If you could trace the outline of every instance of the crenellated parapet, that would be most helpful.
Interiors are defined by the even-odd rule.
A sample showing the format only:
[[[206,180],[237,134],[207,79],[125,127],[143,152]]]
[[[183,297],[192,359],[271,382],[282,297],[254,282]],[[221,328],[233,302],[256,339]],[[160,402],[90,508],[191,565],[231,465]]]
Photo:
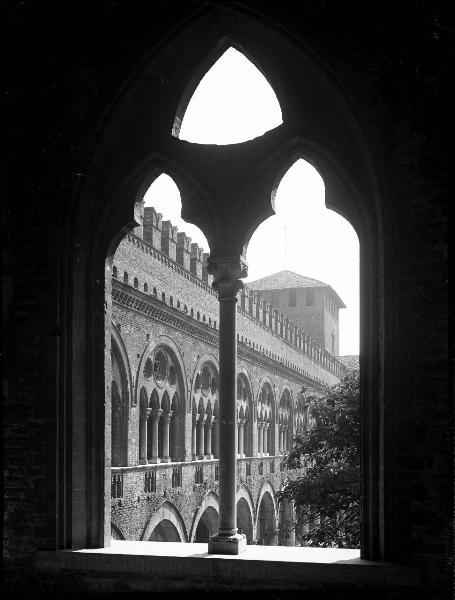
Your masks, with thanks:
[[[218,306],[216,302],[217,292],[212,288],[213,276],[207,271],[209,255],[196,243],[191,243],[191,238],[181,231],[168,220],[163,221],[161,214],[156,212],[153,207],[144,207],[143,235],[139,237],[139,227],[125,237],[122,243],[134,246],[132,253],[137,254],[139,248],[143,250],[142,274],[135,269],[128,272],[124,265],[117,264],[114,258],[113,276],[162,301],[175,309],[183,311],[189,317],[216,328]],[[303,355],[302,360],[310,359],[319,368],[326,369],[338,377],[342,377],[346,371],[344,364],[301,329],[290,319],[280,312],[257,291],[249,289],[248,284],[244,284],[243,288],[238,291],[237,309],[241,316],[254,327],[251,331],[240,333],[239,339],[255,350],[259,349],[264,354],[280,361],[279,343],[285,343],[287,347],[294,349],[297,353],[290,363],[298,365],[298,354]],[[157,268],[148,262],[159,260],[162,284],[153,279]],[[182,278],[182,283],[178,284],[176,279],[173,292],[166,282],[172,282],[175,275]],[[254,341],[260,337],[265,341],[261,344]],[[162,270],[170,269],[169,277]],[[192,292],[191,286],[201,288]],[[208,294],[211,300],[205,299]],[[127,254],[132,250],[126,250]]]
[[[167,220],[162,222],[162,230],[161,247],[161,251],[172,260],[176,262],[177,236],[178,228],[172,225],[171,221]]]
[[[177,235],[176,258],[177,263],[181,265],[184,269],[190,271],[191,257],[191,238],[187,236],[184,232],[178,232]]]
[[[202,275],[203,263],[203,259],[204,255],[203,248],[201,248],[195,243],[191,243],[190,265],[190,269],[191,273],[200,279],[203,279]]]
[[[161,244],[162,236],[162,213],[157,213],[153,207],[145,207],[143,215],[143,239],[157,250],[161,250],[162,246]]]

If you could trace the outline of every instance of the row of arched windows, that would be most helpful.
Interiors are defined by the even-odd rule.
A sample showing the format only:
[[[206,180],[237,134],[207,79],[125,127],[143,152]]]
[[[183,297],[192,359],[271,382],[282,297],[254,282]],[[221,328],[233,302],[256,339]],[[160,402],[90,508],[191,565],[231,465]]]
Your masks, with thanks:
[[[132,436],[138,445],[138,459],[140,464],[188,460],[185,447],[186,410],[184,381],[177,357],[169,347],[160,344],[144,357],[139,375],[139,409],[137,419],[137,436]],[[254,456],[267,456],[289,451],[292,441],[292,435],[308,427],[307,402],[301,393],[294,408],[289,390],[285,387],[277,404],[270,381],[264,382],[254,404],[251,384],[246,373],[240,372],[237,379],[237,457]],[[212,361],[205,361],[195,374],[191,394],[191,460],[203,460],[217,458],[219,438],[218,429],[218,370]],[[112,466],[124,466],[128,464],[129,430],[129,394],[126,382],[126,370],[117,341],[112,340]]]

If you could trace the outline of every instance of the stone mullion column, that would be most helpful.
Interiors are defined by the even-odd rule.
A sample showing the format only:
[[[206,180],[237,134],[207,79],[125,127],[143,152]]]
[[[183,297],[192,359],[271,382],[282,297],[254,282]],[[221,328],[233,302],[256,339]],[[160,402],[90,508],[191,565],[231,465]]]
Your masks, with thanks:
[[[207,420],[206,428],[205,451],[205,457],[210,460],[212,457],[212,431],[213,417],[208,415]]]
[[[152,421],[152,449],[151,462],[155,463],[159,463],[158,452],[158,425],[160,417],[162,413],[162,409],[153,409],[149,416]]]
[[[281,425],[279,425],[279,453],[281,454],[283,451],[283,433],[284,433]]]
[[[147,464],[147,412],[152,409],[146,409],[145,414],[141,411],[139,427],[140,427],[140,432],[139,436],[140,440],[139,455],[139,464]]]
[[[246,536],[238,533],[236,519],[236,432],[237,335],[236,331],[237,319],[237,293],[242,285],[238,278],[246,275],[245,265],[238,259],[210,258],[208,268],[215,278],[214,287],[218,290],[219,308],[219,408],[219,528],[217,533],[210,538],[208,550],[212,554],[238,554],[246,548]]]
[[[267,432],[269,427],[269,423],[265,422],[264,421],[263,432],[263,453],[264,455],[268,455],[269,454],[268,443]]]
[[[192,438],[191,442],[192,446],[192,460],[196,460],[197,458],[197,425],[199,416],[198,414],[193,417],[192,424]]]
[[[245,421],[246,420],[243,419],[239,420],[238,439],[238,443],[239,457],[241,458],[245,456],[244,451],[244,429]]]
[[[258,456],[262,456],[263,450],[263,423],[259,421],[257,425],[258,429]]]
[[[212,430],[212,449],[214,458],[218,458],[219,451],[218,448],[218,417],[213,417]]]
[[[205,423],[207,416],[206,414],[200,414],[198,425],[199,435],[198,443],[197,454],[198,459],[205,459],[204,450],[204,445],[205,437],[204,435]]]
[[[162,444],[163,454],[162,459],[161,457],[162,462],[170,462],[169,449],[169,438],[170,420],[172,415],[172,411],[163,413],[162,417],[163,421],[163,440]]]

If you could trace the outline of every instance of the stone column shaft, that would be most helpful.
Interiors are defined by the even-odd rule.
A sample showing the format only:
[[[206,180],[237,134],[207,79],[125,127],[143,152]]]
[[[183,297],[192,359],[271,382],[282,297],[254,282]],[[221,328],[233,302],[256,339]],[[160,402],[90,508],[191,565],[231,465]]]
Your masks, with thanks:
[[[192,447],[192,460],[196,460],[197,456],[197,447],[196,443],[197,431],[197,416],[193,419],[192,424],[192,441],[191,439]]]
[[[240,457],[244,457],[244,430],[245,420],[243,419],[239,421],[238,432],[238,449],[239,455]]]
[[[162,462],[170,462],[169,451],[169,440],[170,420],[173,412],[167,412],[162,414],[163,423],[163,427],[162,456]]]
[[[199,434],[198,445],[198,451],[197,449],[198,458],[203,459],[204,457],[204,429],[206,417],[206,415],[200,415],[200,417],[198,423]]]
[[[246,537],[238,533],[236,520],[236,463],[237,443],[236,404],[237,370],[237,293],[242,283],[237,279],[246,275],[245,265],[238,259],[222,259],[210,258],[209,270],[214,276],[219,302],[219,414],[219,530],[210,540],[208,549],[209,553],[238,554],[246,548]]]
[[[265,456],[268,452],[268,443],[267,437],[268,423],[264,423],[263,428],[263,453]]]
[[[263,430],[262,432],[263,425],[261,421],[259,424],[258,422],[258,454],[261,455],[262,455],[263,451]]]
[[[150,416],[152,420],[152,453],[151,458],[152,462],[160,462],[158,457],[159,453],[158,444],[158,425],[160,417],[162,413],[161,409],[151,411]]]
[[[139,460],[140,464],[146,464],[147,460],[147,416],[141,412],[140,419],[140,425],[139,423],[140,431],[139,436],[140,440],[139,455]]]
[[[213,421],[211,416],[210,415],[207,419],[206,429],[205,450],[205,454],[207,458],[211,458],[212,454],[212,423]]]

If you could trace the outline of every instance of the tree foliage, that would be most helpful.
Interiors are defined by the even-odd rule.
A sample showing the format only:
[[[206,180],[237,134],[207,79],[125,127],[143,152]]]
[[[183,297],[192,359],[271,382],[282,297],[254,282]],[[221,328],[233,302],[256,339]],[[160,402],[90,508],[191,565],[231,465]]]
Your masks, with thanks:
[[[280,495],[293,500],[296,508],[296,541],[310,546],[356,548],[360,547],[360,425],[359,402],[359,380],[358,373],[349,373],[337,384],[327,389],[325,396],[311,400],[308,405],[310,426],[307,431],[294,437],[293,446],[285,460],[288,469],[300,469],[295,477],[291,472]]]

